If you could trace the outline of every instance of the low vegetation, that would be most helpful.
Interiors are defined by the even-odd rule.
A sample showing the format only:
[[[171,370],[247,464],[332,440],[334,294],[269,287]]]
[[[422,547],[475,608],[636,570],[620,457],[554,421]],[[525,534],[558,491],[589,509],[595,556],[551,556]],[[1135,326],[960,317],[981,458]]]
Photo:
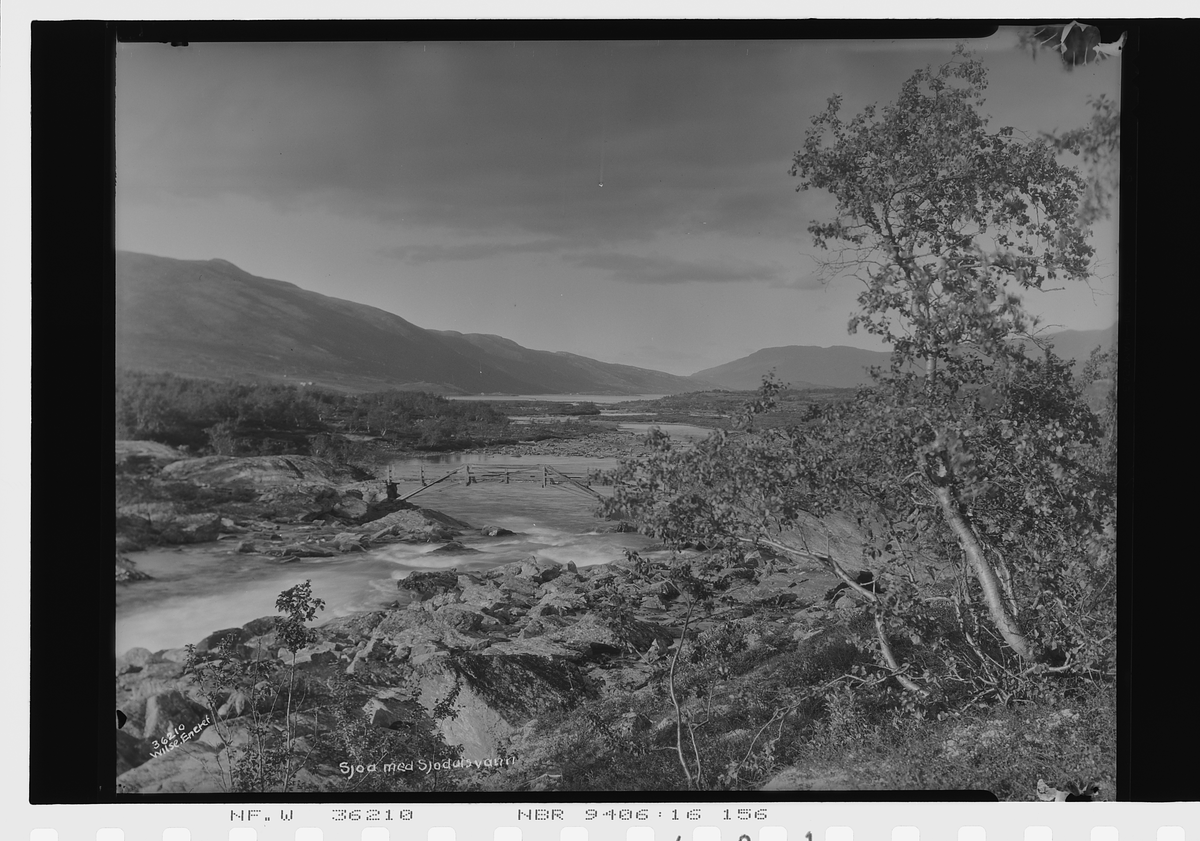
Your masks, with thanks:
[[[766,787],[782,789],[985,790],[1004,800],[1031,800],[1040,778],[1067,779],[1082,776],[1111,782],[1116,760],[1115,701],[1111,684],[1093,680],[1065,680],[1033,686],[1020,698],[1002,704],[981,695],[910,693],[879,662],[874,612],[870,606],[833,610],[805,607],[809,629],[796,638],[796,626],[755,616],[712,621],[723,606],[721,590],[704,568],[717,560],[712,553],[666,564],[630,556],[642,582],[672,580],[688,603],[688,619],[706,630],[690,630],[671,648],[630,653],[653,666],[646,685],[627,694],[612,693],[539,718],[533,731],[531,761],[560,775],[560,788],[573,791],[754,790]],[[635,606],[613,597],[603,611],[627,615]],[[896,639],[896,650],[914,658],[920,644]],[[512,776],[513,788],[526,786],[528,777]]]
[[[711,390],[671,395],[651,400],[631,400],[621,402],[617,407],[623,412],[642,413],[623,417],[627,421],[658,423],[680,423],[732,431],[751,391]],[[787,388],[785,384],[778,394],[772,412],[759,420],[760,427],[784,426],[799,421],[812,406],[851,398],[856,390],[835,388],[795,389]]]
[[[395,756],[428,755],[453,760],[462,750],[446,744],[436,727],[437,720],[453,717],[453,698],[443,699],[430,715],[417,713],[389,728],[377,727],[362,714],[362,706],[371,693],[363,689],[364,674],[371,666],[363,665],[356,676],[336,667],[325,672],[297,669],[297,653],[317,640],[309,625],[324,608],[324,601],[314,596],[309,581],[281,592],[275,606],[280,613],[272,627],[263,627],[283,647],[280,658],[265,656],[261,642],[250,652],[235,634],[219,639],[213,649],[204,652],[189,644],[185,672],[191,674],[224,749],[220,766],[221,787],[226,792],[367,791],[430,791],[456,787],[452,775],[430,774],[421,769],[387,775],[339,773],[335,769],[381,766]],[[415,700],[408,705],[419,711]]]
[[[308,454],[339,460],[362,459],[377,447],[437,451],[516,442],[521,439],[572,436],[584,431],[564,424],[539,424],[534,430],[515,426],[501,409],[485,401],[455,401],[427,393],[395,390],[363,394],[345,394],[308,387],[207,380],[160,373],[120,371],[116,391],[116,432],[118,439],[150,440],[185,448],[197,454],[244,455]]]

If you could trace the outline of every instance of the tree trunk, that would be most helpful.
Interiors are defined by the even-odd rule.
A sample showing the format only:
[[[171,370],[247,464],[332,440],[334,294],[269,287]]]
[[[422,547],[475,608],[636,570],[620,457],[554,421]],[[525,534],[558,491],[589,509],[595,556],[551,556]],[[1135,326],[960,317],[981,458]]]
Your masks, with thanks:
[[[999,577],[989,561],[971,525],[956,500],[952,499],[950,489],[944,486],[935,487],[935,493],[946,521],[958,539],[965,555],[973,568],[983,591],[984,597],[993,623],[1008,645],[1025,661],[1037,663],[1038,657],[1032,646],[1007,608],[1004,594]]]

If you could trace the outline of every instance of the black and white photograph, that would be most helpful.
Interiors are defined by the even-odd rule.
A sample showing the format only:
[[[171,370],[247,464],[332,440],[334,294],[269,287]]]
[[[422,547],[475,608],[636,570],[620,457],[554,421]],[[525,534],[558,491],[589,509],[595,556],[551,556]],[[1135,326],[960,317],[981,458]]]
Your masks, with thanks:
[[[1117,775],[1117,338],[1123,45],[1121,29],[1068,20],[1045,25],[1002,25],[982,37],[851,37],[787,27],[788,38],[513,39],[349,40],[118,40],[115,57],[116,431],[115,737],[117,794],[325,797],[602,798],[604,792],[763,792],[784,798],[854,792],[971,792],[1005,801],[1114,800]]]

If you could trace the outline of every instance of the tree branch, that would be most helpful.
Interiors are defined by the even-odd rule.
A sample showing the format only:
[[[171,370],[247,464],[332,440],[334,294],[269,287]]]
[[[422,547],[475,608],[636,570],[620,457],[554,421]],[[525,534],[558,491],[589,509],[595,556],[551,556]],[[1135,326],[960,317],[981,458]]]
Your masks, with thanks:
[[[674,681],[675,670],[677,661],[685,643],[687,630],[695,603],[693,598],[689,603],[681,636],[670,666],[668,677],[668,686],[670,695],[676,714],[676,749],[680,764],[685,774],[689,790],[693,788],[694,781],[684,756],[682,745],[682,712],[676,696]]]

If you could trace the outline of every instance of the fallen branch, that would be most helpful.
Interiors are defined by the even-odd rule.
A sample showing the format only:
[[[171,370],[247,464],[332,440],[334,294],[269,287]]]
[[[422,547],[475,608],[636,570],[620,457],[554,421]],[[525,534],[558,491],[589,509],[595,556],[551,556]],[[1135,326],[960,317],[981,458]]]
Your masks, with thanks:
[[[929,692],[902,674],[908,667],[901,668],[887,640],[883,623],[881,610],[877,606],[874,612],[874,617],[881,653],[891,670],[892,674],[901,685],[909,691],[928,696]]]
[[[668,677],[668,686],[671,699],[675,709],[676,717],[676,749],[679,760],[687,779],[689,791],[693,786],[694,781],[685,759],[682,747],[682,713],[676,696],[674,682],[674,675],[677,662],[686,640],[686,634],[695,601],[691,600],[689,604],[680,640],[671,662]]]
[[[878,599],[875,593],[865,588],[854,580],[844,568],[830,555],[790,546],[779,541],[762,538],[738,538],[742,542],[753,545],[763,545],[800,559],[815,561],[821,564],[833,573],[850,587],[872,603],[877,603]]]
[[[795,557],[813,560],[821,564],[838,576],[845,584],[863,596],[867,601],[875,606],[875,621],[881,653],[897,680],[906,690],[927,696],[928,691],[903,675],[903,670],[896,659],[884,632],[879,598],[875,593],[856,582],[849,574],[831,555],[793,547],[776,540],[741,538],[743,542],[764,545]]]

